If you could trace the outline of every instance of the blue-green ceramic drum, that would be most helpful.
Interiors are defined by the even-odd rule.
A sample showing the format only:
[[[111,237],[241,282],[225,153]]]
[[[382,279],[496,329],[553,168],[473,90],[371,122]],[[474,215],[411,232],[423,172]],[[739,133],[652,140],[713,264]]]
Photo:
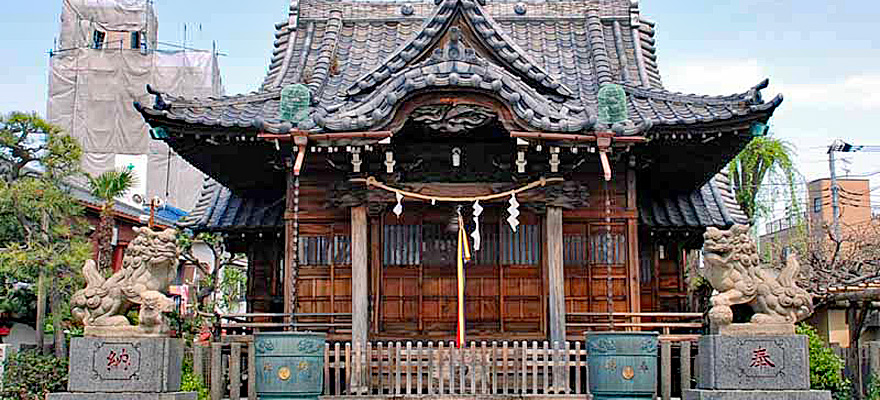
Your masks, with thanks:
[[[323,350],[325,345],[326,335],[322,333],[277,332],[273,333],[259,333],[255,335],[256,390],[259,399],[315,399],[322,394],[323,374]]]
[[[590,391],[595,400],[615,399],[619,400],[634,399],[656,399],[657,382],[658,333],[650,332],[588,332],[586,336],[590,382]]]

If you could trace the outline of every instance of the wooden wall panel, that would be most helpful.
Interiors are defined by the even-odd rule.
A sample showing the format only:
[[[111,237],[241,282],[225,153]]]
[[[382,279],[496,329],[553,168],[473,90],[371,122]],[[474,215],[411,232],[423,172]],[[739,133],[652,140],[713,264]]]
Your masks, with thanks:
[[[678,244],[655,240],[651,241],[646,240],[642,252],[643,269],[650,268],[649,282],[643,278],[641,302],[643,306],[643,311],[660,312],[686,312],[687,296],[687,285],[684,275],[684,269],[682,253]]]
[[[352,312],[352,276],[350,250],[351,243],[350,228],[347,223],[321,223],[323,224],[306,223],[300,224],[299,262],[296,284],[296,313],[343,313],[347,314]],[[331,317],[311,317],[297,319],[301,322],[310,322],[321,323],[340,322]]]
[[[630,312],[628,277],[629,244],[627,225],[614,219],[609,226],[604,221],[590,220],[581,221],[569,219],[564,221],[563,234],[563,248],[565,271],[565,292],[567,313],[604,313],[608,311],[608,277],[611,277],[611,294],[615,312]],[[574,322],[601,322],[596,318],[569,316],[568,320]],[[573,328],[568,331],[568,335],[579,336],[584,328]]]
[[[260,313],[283,312],[280,306],[284,306],[278,300],[282,296],[281,273],[282,244],[280,238],[276,240],[259,240],[250,242],[247,249],[248,263],[248,277],[246,298],[248,305],[248,312]],[[266,235],[270,237],[275,235]]]

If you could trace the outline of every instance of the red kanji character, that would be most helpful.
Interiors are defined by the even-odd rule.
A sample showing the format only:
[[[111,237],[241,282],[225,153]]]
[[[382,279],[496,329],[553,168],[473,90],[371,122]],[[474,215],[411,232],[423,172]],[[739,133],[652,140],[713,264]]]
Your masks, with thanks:
[[[771,361],[770,356],[766,348],[760,348],[753,350],[751,367],[775,367],[775,364]]]

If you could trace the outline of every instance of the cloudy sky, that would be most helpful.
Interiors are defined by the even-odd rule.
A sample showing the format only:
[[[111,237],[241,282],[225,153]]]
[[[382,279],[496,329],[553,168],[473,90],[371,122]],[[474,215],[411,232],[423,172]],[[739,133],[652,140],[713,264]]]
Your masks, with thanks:
[[[830,0],[731,0],[681,1],[641,0],[642,13],[657,22],[659,61],[665,84],[671,90],[703,94],[727,94],[745,91],[765,77],[770,77],[771,85],[764,93],[767,98],[782,92],[786,99],[771,122],[774,135],[790,141],[797,151],[798,166],[806,181],[829,176],[826,148],[835,137],[860,145],[880,145],[880,36],[876,32],[876,21],[880,20],[880,2],[861,0],[836,1]],[[275,22],[281,21],[287,13],[288,0],[154,0],[160,23],[160,41],[210,49],[214,41],[225,56],[221,58],[221,69],[227,94],[254,91],[262,80],[271,52]],[[62,0],[38,0],[18,4],[0,16],[0,99],[0,112],[23,110],[45,113],[48,53],[57,34]],[[844,154],[840,174],[871,175],[874,204],[880,206],[880,153]]]

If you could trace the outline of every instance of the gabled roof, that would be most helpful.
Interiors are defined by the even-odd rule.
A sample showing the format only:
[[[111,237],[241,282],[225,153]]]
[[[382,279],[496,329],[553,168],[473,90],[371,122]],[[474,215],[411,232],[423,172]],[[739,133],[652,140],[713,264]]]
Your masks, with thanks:
[[[418,33],[400,47],[382,64],[358,80],[346,92],[350,96],[370,91],[408,66],[412,65],[414,60],[421,58],[430,48],[431,44],[439,40],[452,25],[457,15],[466,20],[466,24],[474,29],[478,41],[498,57],[497,62],[518,74],[520,78],[533,81],[538,86],[564,97],[572,96],[573,91],[560,82],[558,78],[550,74],[512,40],[498,23],[490,16],[485,14],[481,6],[486,4],[486,0],[442,0],[432,16],[428,18]],[[467,59],[462,53],[459,57],[441,54],[440,58]]]
[[[311,132],[383,129],[398,103],[414,93],[432,89],[456,89],[486,92],[502,100],[526,131],[566,132],[590,130],[595,122],[598,86],[607,83],[623,83],[629,96],[630,117],[637,126],[692,125],[731,120],[766,121],[780,103],[781,97],[765,103],[759,94],[765,83],[745,92],[728,96],[701,96],[672,93],[662,88],[653,36],[653,23],[643,18],[636,3],[625,0],[558,0],[532,4],[509,0],[419,0],[404,2],[349,0],[292,0],[288,18],[277,26],[275,47],[268,75],[258,93],[210,99],[184,99],[166,94],[159,97],[157,106],[140,108],[150,124],[186,125],[195,128],[237,128],[247,132],[286,133],[294,126],[279,119],[280,88],[293,83],[307,83],[315,100],[311,119],[297,127]],[[468,54],[452,56],[442,50],[453,27],[464,27],[461,49]]]

